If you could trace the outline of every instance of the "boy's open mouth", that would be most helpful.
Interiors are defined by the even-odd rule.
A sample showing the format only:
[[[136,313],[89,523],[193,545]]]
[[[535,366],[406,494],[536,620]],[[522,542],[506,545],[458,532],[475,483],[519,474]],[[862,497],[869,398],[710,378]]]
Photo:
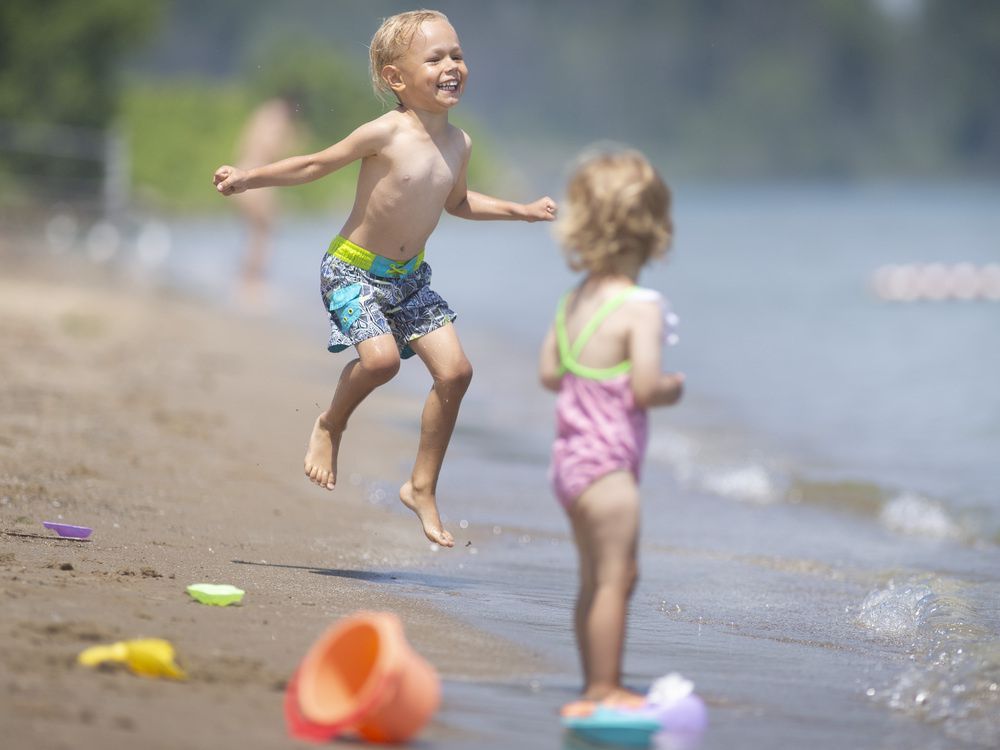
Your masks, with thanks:
[[[453,93],[457,92],[459,88],[459,80],[450,80],[438,84],[439,89]]]

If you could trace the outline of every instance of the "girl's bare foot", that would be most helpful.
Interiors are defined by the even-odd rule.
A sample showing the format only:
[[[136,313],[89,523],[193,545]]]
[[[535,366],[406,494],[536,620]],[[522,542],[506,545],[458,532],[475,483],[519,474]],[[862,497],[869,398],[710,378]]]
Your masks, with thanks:
[[[415,491],[411,482],[407,481],[400,489],[400,498],[404,505],[417,514],[422,524],[424,532],[428,539],[444,547],[454,547],[454,542],[452,535],[442,527],[434,495],[419,495]]]
[[[586,691],[581,699],[564,705],[559,712],[564,717],[575,717],[579,718],[591,716],[599,707],[620,708],[625,709],[642,707],[646,702],[646,697],[623,688],[594,688]]]
[[[304,461],[304,472],[313,483],[332,491],[336,485],[337,458],[342,431],[335,431],[325,426],[322,413],[315,422],[309,441]]]
[[[584,694],[582,699],[586,700],[599,701],[602,705],[611,706],[616,706],[632,708],[641,706],[645,701],[645,696],[620,687],[609,690],[607,689],[595,689],[587,690]]]

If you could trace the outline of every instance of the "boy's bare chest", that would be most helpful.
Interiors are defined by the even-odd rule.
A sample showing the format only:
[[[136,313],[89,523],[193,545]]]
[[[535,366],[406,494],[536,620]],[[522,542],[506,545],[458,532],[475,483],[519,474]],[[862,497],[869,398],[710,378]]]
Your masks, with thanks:
[[[407,148],[403,145],[394,155],[389,174],[390,179],[398,189],[408,192],[412,190],[450,191],[454,185],[461,165],[461,154],[433,148],[419,147]]]

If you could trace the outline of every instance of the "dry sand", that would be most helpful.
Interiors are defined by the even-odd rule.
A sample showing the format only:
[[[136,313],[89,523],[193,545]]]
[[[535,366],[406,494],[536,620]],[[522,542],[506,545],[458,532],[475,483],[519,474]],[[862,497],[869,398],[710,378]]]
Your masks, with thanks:
[[[369,572],[366,560],[380,560],[380,569],[418,570],[431,554],[414,518],[366,502],[364,481],[411,460],[417,436],[394,432],[379,419],[399,404],[377,392],[354,418],[341,455],[341,486],[330,495],[302,477],[302,457],[309,429],[344,360],[333,360],[311,341],[272,322],[223,311],[105,274],[79,263],[30,260],[0,251],[0,719],[4,748],[271,748],[298,744],[285,736],[281,707],[283,685],[314,638],[339,617],[360,609],[393,610],[402,616],[411,643],[449,679],[500,679],[537,670],[539,661],[529,650],[449,618],[412,596],[401,594],[391,574]],[[93,670],[75,665],[75,656],[87,646],[135,637],[170,639],[190,677],[184,682],[141,678],[122,670]],[[242,607],[219,608],[196,604],[184,592],[192,582],[232,583],[248,591]],[[64,541],[42,527],[43,519],[94,527],[90,541]],[[429,743],[455,737],[445,722],[435,721],[422,736]]]

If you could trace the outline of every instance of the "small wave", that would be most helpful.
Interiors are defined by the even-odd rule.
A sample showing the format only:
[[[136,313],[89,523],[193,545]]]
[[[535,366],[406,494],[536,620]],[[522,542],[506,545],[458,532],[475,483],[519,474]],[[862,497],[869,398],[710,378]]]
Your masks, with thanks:
[[[751,464],[707,473],[701,477],[698,483],[702,489],[724,497],[762,504],[772,503],[780,500],[782,495],[768,471],[760,464]]]
[[[912,578],[870,591],[860,608],[857,622],[878,635],[906,645],[910,665],[881,688],[870,687],[866,694],[895,710],[919,719],[941,725],[947,735],[974,745],[993,748],[1000,746],[1000,641],[996,634],[978,622],[975,610],[957,592],[961,586],[939,578],[929,576]]]
[[[918,494],[906,492],[892,499],[883,508],[878,518],[884,526],[892,531],[906,535],[921,536],[942,539],[956,539],[963,536],[962,530],[941,505]]]
[[[654,436],[650,449],[650,457],[670,466],[675,478],[681,486],[703,491],[733,500],[764,504],[780,501],[784,496],[784,488],[776,473],[761,462],[732,462],[727,455],[712,455],[720,453],[720,448],[709,451],[704,442],[676,432],[658,431]]]
[[[727,437],[711,433],[706,435],[685,433],[672,430],[656,430],[649,446],[649,459],[669,466],[675,479],[681,487],[704,492],[735,501],[764,505],[784,502],[832,509],[864,517],[899,535],[955,541],[966,544],[990,540],[1000,543],[1000,531],[992,538],[988,522],[985,527],[968,521],[961,522],[945,504],[914,491],[891,487],[872,481],[845,478],[823,479],[797,472],[790,461],[775,454],[748,448],[742,439],[733,445]]]

